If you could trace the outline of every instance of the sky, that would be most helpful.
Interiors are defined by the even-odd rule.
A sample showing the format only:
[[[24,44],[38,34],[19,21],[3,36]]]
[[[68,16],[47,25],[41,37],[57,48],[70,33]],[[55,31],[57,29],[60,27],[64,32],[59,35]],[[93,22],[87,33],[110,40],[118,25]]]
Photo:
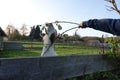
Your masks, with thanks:
[[[82,21],[88,20],[91,19],[111,18],[115,18],[116,19],[120,17],[120,16],[117,12],[113,11],[108,11],[106,5],[108,6],[112,6],[109,3],[103,0],[0,0],[0,26],[5,30],[8,24],[12,24],[13,25],[19,30],[23,24],[26,24],[29,31],[31,26],[39,24],[43,24],[47,22],[53,22],[57,20],[60,21],[67,21],[79,23]],[[85,29],[79,29],[77,32],[78,35],[83,36],[96,36],[101,37],[102,35],[109,36],[114,36],[111,34],[107,33],[96,30],[90,29],[91,28],[87,28]],[[78,25],[64,24],[60,24],[62,25],[62,29],[61,31],[56,28],[59,34],[60,33],[61,33],[68,29],[72,28],[77,26]],[[72,30],[68,32],[65,34],[73,35],[75,32],[75,30]],[[119,4],[119,1],[117,0],[118,2]]]

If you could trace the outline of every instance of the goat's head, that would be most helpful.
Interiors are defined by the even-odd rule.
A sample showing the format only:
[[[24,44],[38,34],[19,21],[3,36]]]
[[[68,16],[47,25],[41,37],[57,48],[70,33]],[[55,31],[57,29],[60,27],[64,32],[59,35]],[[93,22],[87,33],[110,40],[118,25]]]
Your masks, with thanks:
[[[53,44],[57,37],[57,32],[52,23],[46,23],[45,26],[46,26],[45,31],[45,36],[43,38],[44,44]]]

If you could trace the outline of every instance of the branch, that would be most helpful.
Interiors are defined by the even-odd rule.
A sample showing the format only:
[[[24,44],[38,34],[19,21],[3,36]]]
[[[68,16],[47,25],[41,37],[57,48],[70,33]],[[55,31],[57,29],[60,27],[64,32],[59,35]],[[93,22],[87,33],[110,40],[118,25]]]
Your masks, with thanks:
[[[115,11],[119,13],[120,15],[120,10],[119,10],[115,0],[104,0],[112,4],[112,7],[109,7],[110,9]]]

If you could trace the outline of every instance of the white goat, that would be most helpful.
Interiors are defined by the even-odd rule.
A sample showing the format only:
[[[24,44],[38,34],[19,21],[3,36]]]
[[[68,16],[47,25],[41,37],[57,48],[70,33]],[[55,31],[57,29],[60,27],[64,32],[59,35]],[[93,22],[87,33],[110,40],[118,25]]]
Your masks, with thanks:
[[[56,40],[57,36],[57,32],[52,23],[48,23],[44,26],[46,26],[45,32],[46,32],[45,36],[43,38],[43,45],[44,43],[43,49],[41,55],[42,56],[57,56],[56,52],[54,50],[54,41]]]

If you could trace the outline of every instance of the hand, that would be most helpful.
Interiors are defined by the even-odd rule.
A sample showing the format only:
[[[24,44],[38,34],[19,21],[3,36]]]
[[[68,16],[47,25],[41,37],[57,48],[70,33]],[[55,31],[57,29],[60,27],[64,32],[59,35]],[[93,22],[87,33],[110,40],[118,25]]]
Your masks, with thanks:
[[[83,24],[83,22],[81,22],[78,27],[78,28],[82,28]]]

